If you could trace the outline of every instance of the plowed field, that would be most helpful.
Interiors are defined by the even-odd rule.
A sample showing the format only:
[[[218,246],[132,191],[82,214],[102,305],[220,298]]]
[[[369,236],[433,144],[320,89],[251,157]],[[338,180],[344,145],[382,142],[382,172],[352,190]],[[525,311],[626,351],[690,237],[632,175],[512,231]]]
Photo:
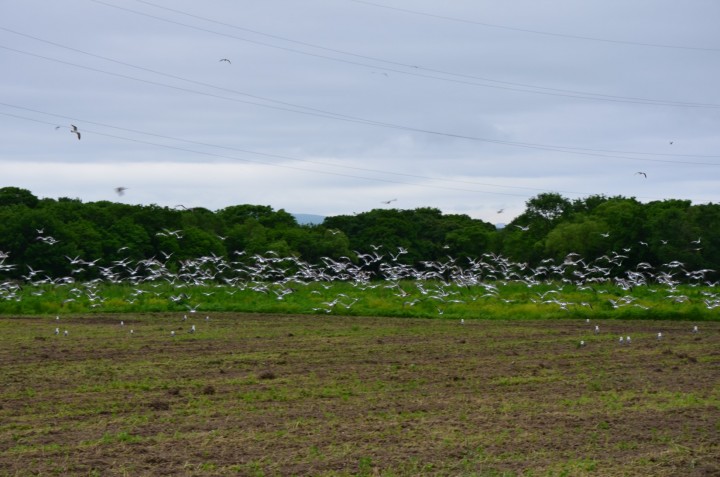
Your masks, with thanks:
[[[720,476],[720,323],[699,323],[695,334],[689,322],[617,321],[458,321],[352,317],[224,314],[199,315],[99,315],[56,318],[0,317],[0,475],[94,475],[103,476],[188,475],[278,475],[679,476]],[[631,344],[619,344],[619,336],[631,336]]]

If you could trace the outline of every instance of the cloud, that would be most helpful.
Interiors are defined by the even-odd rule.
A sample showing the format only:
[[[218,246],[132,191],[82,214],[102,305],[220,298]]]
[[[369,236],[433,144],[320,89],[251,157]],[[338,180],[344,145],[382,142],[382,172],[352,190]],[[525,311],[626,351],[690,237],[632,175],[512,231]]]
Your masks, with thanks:
[[[695,6],[645,0],[618,7],[612,3],[584,4],[562,0],[483,5],[466,0],[441,5],[435,2],[392,2],[392,6],[436,15],[420,15],[350,2],[217,2],[201,9],[192,1],[158,3],[196,16],[185,15],[139,2],[108,2],[158,17],[143,16],[93,2],[57,4],[28,0],[7,11],[6,23],[22,35],[0,30],[0,45],[37,56],[0,49],[4,73],[0,78],[0,101],[23,109],[0,105],[0,182],[51,197],[69,196],[90,200],[119,200],[112,188],[128,186],[124,201],[219,208],[236,203],[258,203],[297,212],[332,214],[361,212],[397,196],[397,207],[431,206],[496,222],[498,208],[519,214],[528,198],[540,192],[637,196],[643,200],[684,197],[700,202],[715,200],[720,159],[717,114],[720,96],[714,81],[719,75],[716,20],[720,5]],[[643,99],[702,103],[693,107],[642,105]],[[636,43],[704,47],[708,50],[642,46]],[[81,142],[68,133],[70,122],[84,131]],[[486,24],[451,21],[439,17],[452,17]],[[633,175],[640,170],[647,172],[647,181]]]

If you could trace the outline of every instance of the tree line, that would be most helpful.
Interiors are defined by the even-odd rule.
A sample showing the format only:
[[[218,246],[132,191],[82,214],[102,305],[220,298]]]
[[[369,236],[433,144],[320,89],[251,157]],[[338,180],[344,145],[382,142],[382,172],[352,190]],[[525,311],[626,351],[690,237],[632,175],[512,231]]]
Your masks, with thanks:
[[[280,256],[295,256],[309,263],[320,263],[324,257],[357,260],[359,254],[377,249],[401,263],[420,267],[423,261],[476,259],[484,254],[501,255],[515,261],[536,265],[547,259],[562,261],[570,254],[590,260],[606,255],[622,256],[623,270],[634,269],[645,262],[655,265],[679,261],[685,269],[717,269],[720,262],[720,206],[713,204],[694,205],[687,200],[667,200],[642,203],[633,198],[596,196],[572,200],[555,193],[544,193],[527,200],[525,211],[500,230],[490,223],[461,214],[444,214],[436,208],[418,208],[413,210],[377,209],[358,214],[327,217],[320,225],[302,225],[288,212],[261,205],[236,205],[213,211],[198,207],[192,209],[163,207],[155,205],[130,205],[108,201],[82,203],[78,198],[40,199],[27,190],[15,187],[0,187],[0,262],[15,266],[0,268],[0,274],[17,280],[39,272],[54,277],[72,275],[78,260],[108,264],[118,261],[138,261],[154,257],[176,267],[185,260],[214,255],[232,260],[243,255],[274,253]],[[92,278],[85,269],[83,278]]]

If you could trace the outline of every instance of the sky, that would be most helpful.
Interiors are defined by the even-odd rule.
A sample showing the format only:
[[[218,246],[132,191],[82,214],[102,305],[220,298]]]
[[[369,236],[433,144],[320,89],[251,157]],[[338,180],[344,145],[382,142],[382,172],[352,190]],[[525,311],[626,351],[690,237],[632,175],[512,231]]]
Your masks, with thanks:
[[[22,187],[41,197],[219,209],[238,204],[266,205],[291,212],[326,216],[355,214],[378,208],[409,209],[431,207],[496,223],[507,223],[524,211],[529,198],[553,191],[573,200],[595,195],[635,197],[641,202],[680,198],[697,204],[717,202],[720,189],[720,1],[702,0],[678,3],[674,0],[516,0],[509,2],[482,0],[261,0],[149,0],[0,0],[0,187]]]

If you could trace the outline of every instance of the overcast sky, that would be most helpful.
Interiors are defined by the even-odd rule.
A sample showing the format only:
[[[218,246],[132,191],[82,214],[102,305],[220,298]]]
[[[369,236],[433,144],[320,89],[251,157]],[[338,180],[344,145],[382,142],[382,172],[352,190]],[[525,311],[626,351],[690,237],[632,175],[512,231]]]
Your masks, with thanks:
[[[329,215],[352,214],[383,207],[403,208],[432,207],[493,222],[508,222],[524,210],[527,199],[543,192],[558,192],[573,200],[593,194],[622,195],[642,200],[689,199],[696,203],[717,202],[720,189],[720,7],[718,0],[516,0],[509,2],[482,0],[212,0],[205,2],[178,0],[0,0],[0,187],[21,186],[41,197],[63,197],[217,209],[237,204],[267,205],[294,213]],[[80,141],[70,130],[71,123],[79,127]],[[128,187],[121,197],[113,189]]]

